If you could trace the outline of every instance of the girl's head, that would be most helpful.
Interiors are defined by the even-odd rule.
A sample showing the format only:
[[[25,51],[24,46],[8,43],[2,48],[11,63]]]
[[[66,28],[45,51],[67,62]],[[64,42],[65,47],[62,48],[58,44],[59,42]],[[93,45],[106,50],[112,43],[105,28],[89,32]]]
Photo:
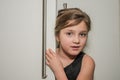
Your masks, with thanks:
[[[59,11],[58,10],[58,15],[56,20],[55,35],[58,36],[61,30],[67,27],[73,26],[78,24],[82,22],[83,20],[87,26],[87,30],[90,31],[91,27],[91,22],[90,18],[86,13],[81,10],[77,8],[66,8],[68,9],[63,9]]]
[[[55,30],[55,34],[57,42],[57,45],[61,51],[70,55],[76,55],[83,50],[83,49],[86,44],[87,39],[87,35],[90,30],[91,26],[90,28],[91,22],[89,16],[84,12],[77,8],[69,8],[61,10],[60,10],[57,17]]]

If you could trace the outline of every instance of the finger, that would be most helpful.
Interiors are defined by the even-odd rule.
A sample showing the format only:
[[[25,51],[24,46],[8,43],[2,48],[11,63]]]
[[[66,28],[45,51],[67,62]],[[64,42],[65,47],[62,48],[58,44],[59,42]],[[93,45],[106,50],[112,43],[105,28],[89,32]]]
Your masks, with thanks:
[[[49,62],[51,59],[48,55],[45,55],[47,61]]]
[[[46,64],[49,65],[48,59],[47,61],[46,59]]]
[[[51,49],[49,49],[50,54],[51,53],[56,53]]]
[[[53,58],[51,57],[53,56],[49,50],[49,48],[46,52],[46,54],[49,58]]]
[[[55,52],[51,49],[49,49],[49,52],[53,55],[55,55]]]
[[[54,58],[55,56],[56,58],[57,53],[56,55],[56,51],[55,53],[51,48],[50,51]]]
[[[50,64],[50,60],[51,60],[46,54],[46,63],[49,67]]]

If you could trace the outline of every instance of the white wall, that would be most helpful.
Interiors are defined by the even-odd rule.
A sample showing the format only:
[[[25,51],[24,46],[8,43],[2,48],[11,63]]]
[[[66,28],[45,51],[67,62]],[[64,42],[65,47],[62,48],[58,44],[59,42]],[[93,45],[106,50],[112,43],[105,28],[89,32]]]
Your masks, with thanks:
[[[47,74],[47,78],[46,79],[42,79],[42,28],[43,16],[42,12],[43,6],[43,0],[0,0],[0,80],[53,80],[55,79],[51,70],[47,67],[46,74]],[[47,32],[46,40],[47,44],[46,47],[49,48],[55,49],[55,48],[54,29],[56,13],[56,0],[47,0],[47,21],[46,19],[47,24],[47,28],[46,32]]]
[[[0,80],[40,80],[41,78],[41,73],[40,75],[41,69],[41,58],[40,60],[41,54],[41,40],[42,40],[41,36],[42,31],[41,27],[42,23],[42,0],[0,0]]]
[[[63,8],[63,3],[67,3],[68,5],[68,7],[76,7],[80,8],[86,12],[88,13],[92,20],[92,29],[89,35],[89,39],[88,44],[86,48],[86,52],[93,57],[96,63],[95,76],[95,80],[120,80],[120,45],[120,7],[119,0],[57,0],[57,9]]]
[[[42,16],[43,18],[42,11],[43,6],[42,8],[43,3],[42,0],[0,0],[0,80],[43,80],[42,78],[41,75],[42,77]],[[49,0],[48,0],[47,5],[48,10],[47,19],[47,31],[46,29],[47,35],[47,48],[49,48],[49,47],[54,49],[55,45],[54,40],[53,29],[55,21],[56,12],[55,5],[56,1],[54,0],[53,2]],[[54,80],[54,77],[50,69],[47,66],[47,78],[45,79],[44,80]]]

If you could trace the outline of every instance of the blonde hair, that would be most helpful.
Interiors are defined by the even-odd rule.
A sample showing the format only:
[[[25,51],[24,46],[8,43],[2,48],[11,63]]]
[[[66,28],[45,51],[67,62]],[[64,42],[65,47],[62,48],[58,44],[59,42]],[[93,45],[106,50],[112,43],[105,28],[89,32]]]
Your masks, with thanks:
[[[56,36],[59,34],[60,30],[70,26],[73,26],[78,24],[82,21],[84,21],[86,23],[88,31],[90,31],[91,27],[91,21],[89,16],[84,12],[78,8],[66,8],[68,9],[63,9],[58,11],[58,15],[56,19],[55,33]],[[72,21],[70,24],[69,22],[72,20]]]

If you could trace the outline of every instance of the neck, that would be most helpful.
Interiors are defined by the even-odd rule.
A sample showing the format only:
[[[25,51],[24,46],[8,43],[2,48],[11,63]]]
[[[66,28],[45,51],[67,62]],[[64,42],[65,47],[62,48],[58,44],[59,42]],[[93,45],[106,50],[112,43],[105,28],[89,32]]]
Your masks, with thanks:
[[[57,51],[59,58],[62,63],[63,67],[65,67],[69,65],[69,64],[73,62],[76,57],[77,56],[71,56],[66,53],[64,53],[66,52],[61,49],[59,48],[58,47]]]
[[[58,54],[61,59],[68,60],[73,60],[77,57],[75,56],[69,55],[68,53],[59,48],[58,49]]]

